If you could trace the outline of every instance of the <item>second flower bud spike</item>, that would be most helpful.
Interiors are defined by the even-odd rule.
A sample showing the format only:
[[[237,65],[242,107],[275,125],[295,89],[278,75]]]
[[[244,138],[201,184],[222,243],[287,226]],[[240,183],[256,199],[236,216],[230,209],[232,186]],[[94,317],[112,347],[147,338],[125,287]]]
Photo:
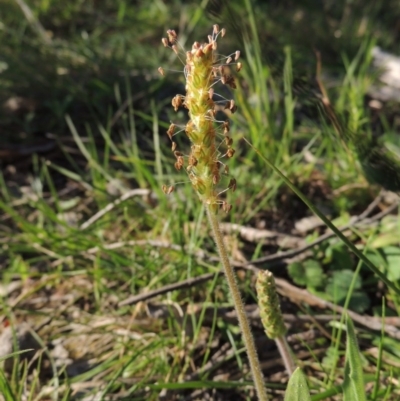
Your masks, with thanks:
[[[256,287],[261,320],[265,330],[269,338],[274,339],[282,336],[286,333],[286,329],[283,318],[278,297],[274,278],[272,272],[265,270],[267,271],[259,271],[257,278]]]

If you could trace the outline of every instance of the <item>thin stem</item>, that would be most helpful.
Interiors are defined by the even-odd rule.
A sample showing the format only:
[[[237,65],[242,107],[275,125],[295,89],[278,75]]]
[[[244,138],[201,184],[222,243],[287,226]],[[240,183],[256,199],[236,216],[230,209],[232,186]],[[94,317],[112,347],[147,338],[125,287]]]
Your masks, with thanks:
[[[218,219],[215,213],[210,208],[208,204],[206,207],[209,222],[213,232],[214,238],[225,273],[237,315],[242,334],[243,341],[246,348],[250,366],[258,398],[261,401],[267,401],[268,399],[260,364],[255,346],[253,335],[252,335],[248,319],[245,312],[243,300],[242,300],[234,270],[230,264],[226,248],[220,231]]]
[[[285,337],[281,336],[274,339],[277,346],[279,352],[281,356],[286,370],[290,377],[296,368],[296,365],[292,356],[290,348]]]

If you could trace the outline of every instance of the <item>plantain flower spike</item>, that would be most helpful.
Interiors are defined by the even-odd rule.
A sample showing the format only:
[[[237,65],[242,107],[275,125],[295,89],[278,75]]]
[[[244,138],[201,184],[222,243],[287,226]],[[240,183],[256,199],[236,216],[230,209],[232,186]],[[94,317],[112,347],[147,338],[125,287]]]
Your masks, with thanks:
[[[283,317],[281,311],[279,300],[276,289],[275,281],[272,273],[268,271],[260,271],[257,276],[256,289],[258,297],[258,302],[261,320],[267,335],[270,339],[276,339],[283,336],[286,332],[286,328],[284,324]]]
[[[220,159],[224,158],[228,159],[234,155],[235,151],[232,147],[232,141],[229,135],[229,121],[216,121],[215,117],[218,106],[229,113],[235,112],[237,108],[233,100],[228,100],[218,95],[219,101],[214,101],[215,95],[214,88],[217,83],[221,83],[233,89],[236,88],[235,79],[230,73],[230,69],[227,65],[233,60],[237,61],[240,54],[238,51],[229,56],[222,59],[217,53],[217,38],[225,36],[225,29],[220,30],[218,25],[214,25],[212,35],[208,35],[208,42],[202,44],[198,42],[194,43],[191,50],[184,53],[185,61],[184,73],[186,80],[186,95],[176,95],[172,100],[172,105],[176,111],[181,107],[188,109],[189,120],[183,129],[191,142],[190,154],[186,155],[180,152],[174,151],[176,159],[175,167],[179,170],[184,167],[193,187],[202,201],[215,213],[221,208],[225,211],[229,211],[231,207],[219,196],[223,192],[237,187],[231,185],[221,191],[220,184],[221,176],[226,175],[228,169]],[[167,34],[168,38],[163,38],[162,42],[165,47],[169,47],[179,56],[181,52],[176,32],[168,29]],[[167,134],[172,142],[172,137],[175,133],[176,124],[171,124]],[[242,63],[236,63],[236,70],[240,70]],[[159,72],[164,75],[164,70],[160,67]],[[177,148],[173,141],[173,149]],[[224,151],[219,150],[224,146]]]

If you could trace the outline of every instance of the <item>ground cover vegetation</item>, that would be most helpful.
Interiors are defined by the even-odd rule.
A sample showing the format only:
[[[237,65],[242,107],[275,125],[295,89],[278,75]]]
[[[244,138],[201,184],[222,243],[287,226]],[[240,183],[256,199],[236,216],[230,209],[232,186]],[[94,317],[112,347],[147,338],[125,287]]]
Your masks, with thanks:
[[[230,121],[229,131],[236,153],[228,161],[227,188],[235,177],[236,190],[221,193],[221,229],[238,281],[257,347],[269,399],[283,401],[289,375],[274,341],[265,335],[257,305],[256,276],[261,269],[273,272],[287,331],[285,338],[307,381],[311,400],[350,400],[356,364],[362,377],[364,398],[370,400],[399,400],[399,289],[400,261],[398,207],[399,99],[382,90],[396,85],[381,80],[384,71],[378,68],[374,57],[379,50],[398,55],[400,6],[397,1],[269,1],[108,1],[3,0],[0,10],[0,272],[1,276],[0,395],[5,400],[256,400],[256,396],[235,313],[203,207],[193,192],[188,175],[174,167],[176,161],[167,132],[171,123],[184,125],[189,120],[184,107],[175,112],[170,99],[185,92],[183,65],[161,42],[168,29],[177,30],[180,45],[189,50],[195,40],[206,42],[214,23],[228,32],[218,44],[218,52],[227,55],[240,49],[241,72],[234,72],[236,90],[226,85],[215,91],[234,102],[235,114],[221,107],[215,118]],[[191,148],[184,131],[173,138],[179,150],[187,155]],[[330,222],[343,231],[347,244],[325,225]],[[166,197],[162,187],[175,189]],[[166,76],[162,77],[157,70],[162,65]],[[305,384],[295,371],[297,383]]]

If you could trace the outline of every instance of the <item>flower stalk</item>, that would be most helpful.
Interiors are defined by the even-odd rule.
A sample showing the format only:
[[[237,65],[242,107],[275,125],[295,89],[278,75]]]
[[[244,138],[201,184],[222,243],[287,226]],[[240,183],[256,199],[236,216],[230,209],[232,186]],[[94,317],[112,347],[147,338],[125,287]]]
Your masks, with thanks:
[[[195,42],[190,50],[185,53],[185,65],[184,70],[186,81],[186,95],[176,95],[171,102],[176,112],[181,107],[188,109],[189,119],[183,130],[191,142],[190,154],[186,155],[176,149],[177,145],[173,138],[177,133],[177,125],[171,124],[167,133],[172,142],[172,150],[176,158],[175,166],[178,170],[185,169],[192,185],[206,209],[209,222],[225,273],[234,305],[236,310],[244,344],[246,348],[250,366],[257,394],[259,400],[264,401],[268,399],[261,369],[249,323],[244,307],[234,270],[230,264],[228,254],[220,231],[217,213],[220,208],[227,212],[232,208],[220,195],[228,190],[236,191],[236,180],[231,177],[225,189],[221,190],[221,180],[229,174],[228,166],[220,159],[230,159],[236,151],[232,148],[232,140],[229,134],[230,127],[229,120],[221,121],[216,120],[217,108],[225,110],[228,114],[236,112],[236,106],[233,100],[228,100],[214,93],[214,87],[216,83],[221,83],[233,89],[237,87],[231,72],[232,65],[238,72],[241,68],[241,64],[238,60],[240,52],[236,52],[222,60],[217,60],[217,38],[225,36],[225,29],[220,30],[218,25],[214,25],[212,34],[208,38],[208,43]],[[167,30],[168,38],[163,38],[162,43],[179,55],[180,51],[176,32],[172,30]],[[168,194],[175,190],[173,186],[163,186],[164,192]],[[160,67],[159,72],[164,76],[164,70]]]

